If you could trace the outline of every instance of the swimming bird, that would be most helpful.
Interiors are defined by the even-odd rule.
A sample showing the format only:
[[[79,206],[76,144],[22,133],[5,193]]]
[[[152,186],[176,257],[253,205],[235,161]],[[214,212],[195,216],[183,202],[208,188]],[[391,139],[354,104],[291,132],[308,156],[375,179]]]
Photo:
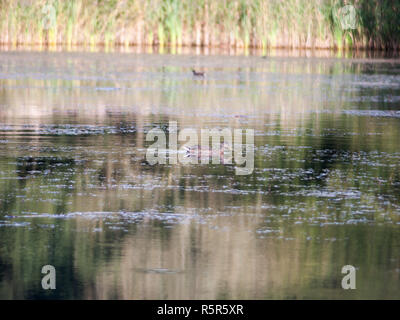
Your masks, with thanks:
[[[205,73],[206,72],[195,71],[197,70],[192,69],[192,72],[194,76],[204,77]]]
[[[220,161],[221,159],[223,164],[223,162],[225,155],[226,152],[231,153],[232,152],[232,148],[226,143],[221,143],[218,148],[215,151],[212,146],[202,146],[196,145],[184,148],[186,149],[186,157],[193,157],[199,159],[207,159],[211,158],[215,156],[220,157]]]

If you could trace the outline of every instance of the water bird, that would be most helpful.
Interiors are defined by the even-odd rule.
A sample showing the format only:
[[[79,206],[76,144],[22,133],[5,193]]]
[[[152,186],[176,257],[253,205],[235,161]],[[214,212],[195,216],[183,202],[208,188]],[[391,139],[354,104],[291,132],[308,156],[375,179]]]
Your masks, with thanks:
[[[195,71],[197,70],[192,69],[192,72],[194,76],[204,77],[205,76],[205,72]]]
[[[225,154],[225,152],[232,152],[232,148],[226,143],[221,143],[218,149],[214,150],[212,146],[202,146],[196,145],[184,148],[186,149],[186,157],[192,157],[200,159],[214,157],[212,156],[217,156],[221,159],[223,159]]]

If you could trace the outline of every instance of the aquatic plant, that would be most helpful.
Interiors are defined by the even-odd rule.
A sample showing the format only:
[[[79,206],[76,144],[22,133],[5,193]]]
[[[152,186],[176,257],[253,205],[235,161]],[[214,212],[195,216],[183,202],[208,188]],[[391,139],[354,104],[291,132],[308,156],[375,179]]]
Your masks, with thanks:
[[[178,47],[183,46],[206,46],[253,47],[266,48],[271,47],[324,48],[351,48],[398,49],[400,44],[400,25],[393,21],[400,21],[400,2],[393,0],[382,1],[366,0],[355,0],[351,2],[340,0],[319,0],[315,1],[299,0],[216,0],[81,0],[62,1],[58,0],[0,0],[0,43],[13,45],[24,44],[38,44],[53,45],[57,44],[78,45],[154,45]],[[350,4],[354,6],[356,14],[354,28],[342,28],[340,13],[341,8]]]

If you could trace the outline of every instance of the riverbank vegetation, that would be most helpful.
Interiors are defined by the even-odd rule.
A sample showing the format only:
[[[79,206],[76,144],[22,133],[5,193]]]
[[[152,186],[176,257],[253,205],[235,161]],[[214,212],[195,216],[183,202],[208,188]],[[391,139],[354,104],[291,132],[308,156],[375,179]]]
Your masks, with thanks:
[[[68,1],[56,0],[0,0],[0,43],[14,45],[29,44],[53,45],[57,44],[76,45],[100,45],[111,46],[152,45],[177,47],[188,46],[254,48],[349,48],[400,49],[400,24],[400,3],[396,0],[375,1],[371,0],[312,0],[217,0],[72,0]],[[353,5],[356,13],[354,25],[355,29],[343,27],[343,12],[339,9],[346,5]]]

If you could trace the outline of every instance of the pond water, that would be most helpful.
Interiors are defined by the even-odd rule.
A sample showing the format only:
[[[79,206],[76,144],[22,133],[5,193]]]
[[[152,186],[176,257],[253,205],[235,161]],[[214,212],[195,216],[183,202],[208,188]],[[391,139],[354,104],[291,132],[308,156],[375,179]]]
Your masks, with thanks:
[[[400,299],[400,61],[395,59],[349,59],[330,57],[195,55],[82,52],[48,52],[2,51],[0,55],[0,299],[228,299]],[[179,129],[254,129],[254,169],[250,175],[236,175],[234,166],[226,164],[149,164],[145,158],[147,147],[146,134],[153,128],[168,129],[169,121],[176,121]],[[43,290],[41,269],[45,264],[56,267],[56,290]],[[356,267],[356,290],[342,290],[342,268],[345,264]],[[191,68],[207,72],[204,78],[192,76]]]

